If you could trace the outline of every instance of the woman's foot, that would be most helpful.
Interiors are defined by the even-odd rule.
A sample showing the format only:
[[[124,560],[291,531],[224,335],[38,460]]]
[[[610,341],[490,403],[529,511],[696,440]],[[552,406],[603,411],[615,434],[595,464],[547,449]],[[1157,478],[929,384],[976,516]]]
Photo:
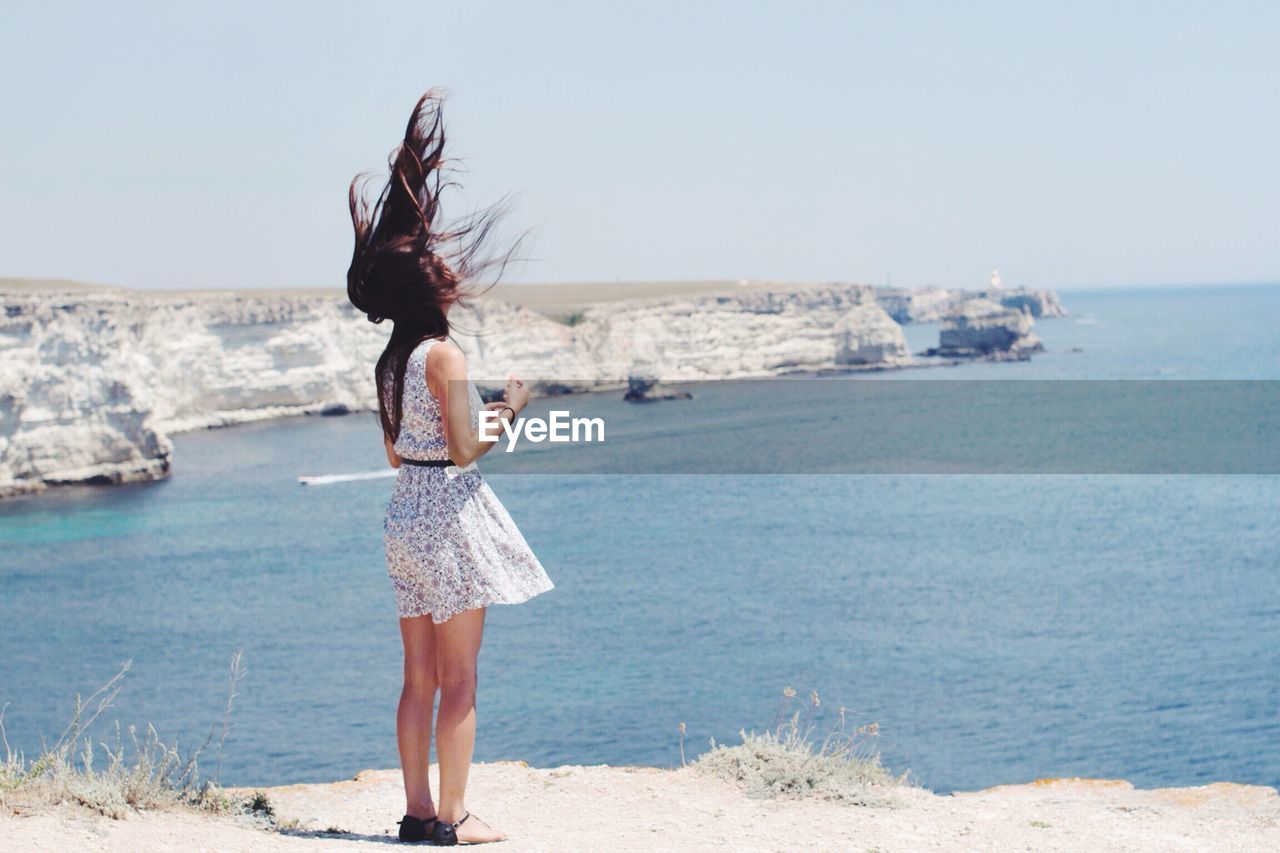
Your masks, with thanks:
[[[418,818],[407,813],[399,822],[399,840],[403,842],[418,842],[426,840],[431,837],[436,823],[436,817]]]
[[[506,839],[506,835],[490,827],[478,818],[468,812],[456,822],[449,822],[442,819],[436,821],[432,834],[433,845],[446,846],[476,844],[502,841]]]

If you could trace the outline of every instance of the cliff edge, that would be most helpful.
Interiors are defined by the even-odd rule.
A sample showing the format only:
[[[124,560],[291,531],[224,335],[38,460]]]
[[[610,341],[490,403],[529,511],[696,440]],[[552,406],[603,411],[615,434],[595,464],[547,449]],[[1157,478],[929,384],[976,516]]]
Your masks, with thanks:
[[[673,770],[638,767],[580,766],[540,769],[507,762],[475,765],[468,785],[468,805],[489,824],[508,833],[509,839],[491,849],[505,853],[532,851],[893,851],[1056,850],[1065,851],[1280,850],[1280,796],[1274,788],[1220,783],[1196,787],[1141,790],[1119,780],[1058,779],[941,796],[919,788],[894,788],[892,803],[875,808],[816,799],[784,800],[751,799],[736,785],[692,766]],[[12,810],[0,817],[0,848],[7,850],[121,850],[336,851],[377,848],[395,841],[396,824],[404,806],[399,770],[363,771],[351,781],[260,789],[274,813],[270,822],[245,816],[214,816],[181,809],[133,813],[118,821],[69,806],[52,809]]]

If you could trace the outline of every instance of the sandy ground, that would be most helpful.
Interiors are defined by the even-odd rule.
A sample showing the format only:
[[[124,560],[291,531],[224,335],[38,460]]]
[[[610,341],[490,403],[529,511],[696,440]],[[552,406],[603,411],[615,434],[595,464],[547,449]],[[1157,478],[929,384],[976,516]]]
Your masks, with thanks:
[[[634,299],[652,299],[738,292],[744,290],[801,288],[815,286],[811,284],[756,281],[675,281],[595,282],[530,284],[502,283],[485,292],[483,297],[506,301],[552,316],[566,316],[588,305]],[[67,280],[0,277],[0,294],[26,295],[44,293],[80,294],[87,293],[109,294],[159,301],[232,295],[267,297],[273,296],[328,297],[345,297],[344,284],[330,287],[239,289],[175,289],[155,288],[135,289]]]
[[[810,287],[814,285],[742,280],[738,281],[633,282],[618,282],[538,284],[499,284],[487,293],[488,297],[518,305],[554,318],[566,316],[589,305],[629,300],[659,299],[733,293],[748,290],[771,290]]]
[[[475,766],[468,794],[469,806],[492,825],[509,833],[509,841],[486,848],[498,851],[931,851],[1280,851],[1280,794],[1272,788],[1219,783],[1202,787],[1138,790],[1125,781],[1049,780],[942,797],[917,788],[897,790],[895,807],[869,808],[816,800],[776,801],[749,799],[736,786],[691,769],[617,768],[604,766],[534,769],[515,762]],[[180,810],[140,814],[116,821],[67,806],[56,809],[10,808],[0,819],[0,848],[6,851],[121,850],[264,851],[377,849],[396,840],[394,834],[404,804],[398,770],[361,772],[353,781],[265,789],[280,822],[297,821],[299,828],[272,832],[246,817],[206,816]]]

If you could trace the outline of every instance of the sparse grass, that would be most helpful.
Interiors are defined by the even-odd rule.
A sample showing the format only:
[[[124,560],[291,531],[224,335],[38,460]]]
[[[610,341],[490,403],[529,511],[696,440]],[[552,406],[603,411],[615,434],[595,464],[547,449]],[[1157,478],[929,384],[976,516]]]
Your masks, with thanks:
[[[244,808],[246,812],[270,819],[274,818],[275,814],[274,809],[265,793],[260,791],[256,791],[244,802]]]
[[[878,725],[873,723],[850,730],[846,728],[846,708],[839,708],[837,721],[818,739],[816,721],[821,702],[817,693],[813,692],[805,708],[795,708],[795,691],[788,686],[783,693],[784,700],[773,725],[762,733],[740,730],[741,744],[729,746],[711,741],[711,749],[692,763],[695,768],[742,784],[749,796],[767,798],[799,798],[812,796],[856,805],[875,806],[893,805],[891,788],[908,784],[907,775],[894,776],[881,763],[877,749]],[[680,724],[682,763],[685,727]]]
[[[55,744],[43,746],[38,756],[30,761],[10,748],[3,723],[4,708],[0,708],[0,737],[3,741],[4,759],[0,766],[0,808],[71,803],[117,819],[133,811],[180,806],[215,812],[229,812],[246,807],[229,799],[216,782],[239,682],[246,675],[240,652],[232,656],[227,698],[216,746],[217,758],[213,777],[201,781],[199,759],[215,740],[216,725],[200,747],[184,754],[176,744],[167,744],[150,723],[141,734],[133,725],[123,731],[117,721],[112,739],[95,743],[88,732],[94,723],[114,702],[132,662],[124,663],[120,671],[85,700],[77,694],[75,714]]]

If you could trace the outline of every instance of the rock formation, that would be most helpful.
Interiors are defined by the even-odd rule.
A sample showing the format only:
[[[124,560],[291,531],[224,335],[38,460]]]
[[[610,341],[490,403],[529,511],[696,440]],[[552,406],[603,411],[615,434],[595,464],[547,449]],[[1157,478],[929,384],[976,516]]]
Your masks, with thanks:
[[[169,433],[296,414],[365,411],[376,407],[372,371],[391,324],[372,325],[348,304],[341,290],[255,291],[137,291],[72,284],[0,282],[5,309],[0,319],[0,496],[38,488],[47,483],[149,479],[167,474],[172,450]],[[585,305],[570,324],[490,297],[451,313],[456,339],[468,356],[470,373],[482,389],[501,387],[512,372],[528,379],[543,393],[623,385],[631,375],[669,382],[776,376],[790,372],[897,368],[913,363],[897,321],[930,321],[971,302],[972,293],[936,289],[918,292],[831,283],[817,286],[762,285],[691,297],[641,298]],[[952,348],[996,349],[1016,317],[992,329],[974,319],[961,328]],[[1047,316],[1062,309],[1051,293],[1008,290],[998,295]],[[1028,337],[1024,333],[1005,352],[1027,352]]]
[[[1011,309],[1026,309],[1034,318],[1049,318],[1065,316],[1066,311],[1055,291],[1018,288],[990,290],[949,290],[933,287],[918,289],[874,288],[874,299],[899,323],[924,323],[944,321],[961,313],[964,304],[975,299],[985,299]]]
[[[837,340],[836,365],[877,365],[881,366],[900,365],[910,363],[911,357],[901,326],[891,318],[887,312],[876,303],[868,302],[857,305],[841,317],[836,326]]]
[[[692,399],[692,393],[669,386],[653,377],[645,376],[628,376],[627,387],[623,399],[630,402],[649,402],[661,400],[669,400]]]
[[[1032,331],[1034,324],[1029,308],[1013,309],[984,298],[977,298],[964,303],[958,313],[941,329],[939,347],[929,351],[927,355],[947,357],[984,358],[1000,360],[1029,358],[1031,353],[1042,351],[1043,347]]]

